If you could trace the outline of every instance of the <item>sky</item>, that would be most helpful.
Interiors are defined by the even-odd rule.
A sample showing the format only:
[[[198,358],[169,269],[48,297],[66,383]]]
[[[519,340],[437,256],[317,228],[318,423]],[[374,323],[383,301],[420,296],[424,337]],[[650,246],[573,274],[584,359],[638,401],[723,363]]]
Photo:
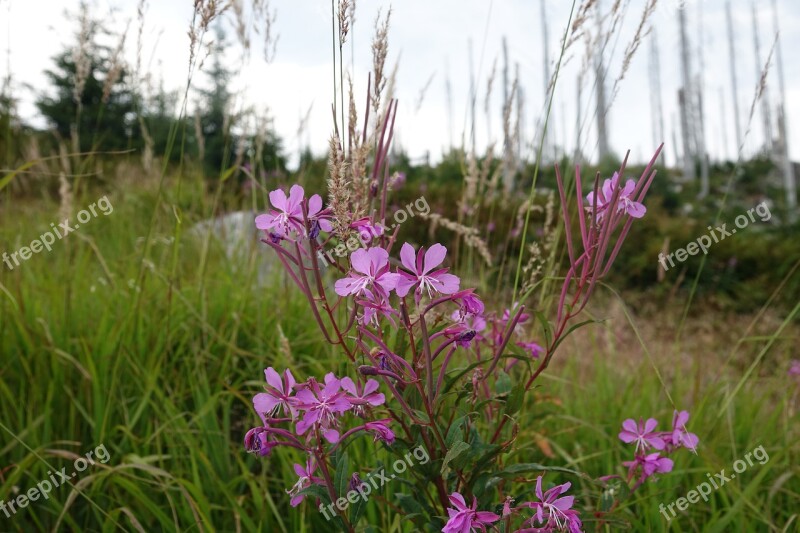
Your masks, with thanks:
[[[506,37],[512,78],[517,67],[525,100],[522,125],[523,155],[531,159],[546,104],[544,65],[553,73],[572,4],[567,0],[545,0],[549,55],[545,61],[541,0],[394,0],[358,0],[354,27],[344,53],[345,70],[352,72],[359,108],[362,112],[371,57],[370,45],[376,13],[392,8],[388,60],[391,69],[397,63],[396,97],[399,101],[395,141],[413,158],[439,158],[451,143],[469,142],[470,70],[477,80],[475,140],[480,151],[492,141],[502,146],[502,40]],[[641,43],[621,81],[623,56],[637,29],[646,0],[627,0],[628,9],[606,51],[606,91],[611,102],[608,118],[608,136],[612,150],[620,155],[630,148],[634,161],[645,161],[663,139],[668,163],[675,164],[674,140],[681,141],[677,95],[681,82],[678,12],[683,9],[687,17],[693,77],[703,89],[706,146],[712,160],[735,158],[737,144],[724,0],[660,0],[645,29],[654,29]],[[332,101],[331,3],[319,0],[271,0],[277,15],[274,30],[279,36],[273,61],[265,62],[257,36],[253,35],[253,48],[247,60],[234,47],[228,52],[229,66],[237,73],[232,82],[238,107],[253,107],[269,115],[290,156],[307,145],[316,153],[323,154],[333,128]],[[800,46],[800,3],[791,0],[732,0],[738,99],[736,106],[745,135],[744,155],[751,154],[765,144],[761,104],[748,122],[760,74],[775,40],[773,1],[778,13],[790,155],[800,160],[800,62],[789,59]],[[77,11],[78,0],[0,0],[0,45],[8,51],[0,61],[3,78],[10,67],[20,101],[20,116],[36,125],[44,125],[33,104],[38,93],[47,89],[43,71],[52,65],[52,57],[73,41],[75,27],[64,10]],[[193,0],[147,0],[141,44],[143,66],[169,90],[185,86],[189,59],[188,30],[193,11]],[[577,139],[578,120],[581,116],[581,150],[591,161],[597,158],[597,136],[594,115],[593,76],[586,76],[579,100],[578,77],[587,49],[581,41],[565,52],[549,119],[550,141],[573,152]],[[137,0],[95,0],[89,4],[112,31],[121,32],[129,24],[125,55],[130,64],[136,63],[138,44]],[[654,131],[656,112],[652,104],[651,49],[654,38],[660,51],[659,91],[663,104],[664,139]],[[775,55],[763,97],[770,103],[771,122],[775,125],[781,92]],[[486,83],[496,62],[497,73],[486,113]],[[756,11],[760,42],[760,57],[754,51],[753,7]],[[306,131],[299,137],[297,126],[310,109]],[[227,19],[229,41],[235,42],[231,17]],[[611,0],[599,0],[604,11],[610,8]],[[452,99],[448,101],[445,85],[450,82]],[[200,72],[194,80],[202,85],[205,76]]]

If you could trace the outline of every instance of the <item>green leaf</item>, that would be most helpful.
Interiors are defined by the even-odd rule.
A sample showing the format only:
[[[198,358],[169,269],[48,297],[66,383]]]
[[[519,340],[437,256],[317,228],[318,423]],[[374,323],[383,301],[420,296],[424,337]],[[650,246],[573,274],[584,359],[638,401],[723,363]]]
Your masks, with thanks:
[[[512,389],[506,401],[505,410],[505,415],[512,416],[518,412],[522,408],[525,392],[525,388],[523,383],[519,381]]]
[[[349,483],[350,479],[349,468],[349,460],[347,452],[341,454],[337,463],[334,481],[334,486],[337,492],[337,497],[343,497],[349,490]]]
[[[455,443],[453,447],[449,449],[444,459],[440,472],[443,474],[445,473],[449,462],[456,458],[463,452],[469,449],[470,445],[464,441],[460,441]]]
[[[445,438],[445,442],[448,449],[453,447],[456,442],[463,439],[463,430],[462,428],[468,416],[463,416],[458,418],[453,422],[448,430],[447,434]]]
[[[497,396],[502,396],[509,393],[512,387],[512,382],[510,376],[504,371],[500,370],[499,375],[496,380],[495,385],[495,392]]]

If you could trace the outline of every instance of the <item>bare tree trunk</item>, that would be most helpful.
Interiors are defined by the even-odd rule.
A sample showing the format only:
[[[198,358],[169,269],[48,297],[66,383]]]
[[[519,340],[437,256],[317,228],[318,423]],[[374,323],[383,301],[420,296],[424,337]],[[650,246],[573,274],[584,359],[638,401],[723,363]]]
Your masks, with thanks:
[[[736,58],[733,32],[733,28],[730,1],[726,1],[726,13],[728,34],[730,67],[732,95],[733,100],[732,104],[735,123],[736,141],[736,149],[734,153],[734,159],[737,159],[739,154],[743,149],[743,142],[740,119],[739,106],[738,85],[736,67]]]
[[[704,48],[703,29],[702,2],[698,2],[698,45],[699,67],[696,86],[697,108],[698,123],[695,129],[697,136],[697,146],[700,158],[701,176],[701,185],[698,198],[703,198],[707,196],[709,192],[709,168],[705,134],[704,81],[703,74],[705,70],[704,57]]]
[[[771,157],[773,154],[773,148],[772,144],[773,138],[770,107],[768,91],[768,85],[765,85],[761,98],[762,116],[765,140],[764,149]],[[751,3],[752,15],[754,43],[756,62],[757,84],[761,77],[762,60],[761,57],[757,12],[754,3]]]
[[[664,128],[664,118],[661,89],[661,80],[660,57],[656,29],[653,28],[651,37],[650,58],[649,70],[651,115],[654,117],[652,124],[653,146],[658,146],[665,141]],[[666,157],[662,149],[661,158],[662,164],[666,161]]]
[[[545,110],[548,102],[548,93],[551,75],[550,72],[550,59],[549,42],[546,9],[546,0],[541,0],[541,15],[540,17],[542,30],[543,48],[543,71],[544,96]],[[554,138],[548,127],[547,131],[543,129],[544,140],[543,143],[543,159],[556,158],[554,146],[551,153],[550,139]]]
[[[780,40],[780,33],[778,21],[778,14],[776,0],[772,0],[773,18],[774,31],[776,35],[776,59],[779,82],[779,106],[778,119],[780,146],[780,150],[779,154],[782,161],[786,202],[786,206],[789,216],[789,221],[794,222],[797,217],[796,206],[797,208],[796,186],[792,163],[790,158],[788,140],[788,127],[786,122],[785,103],[785,84],[782,57],[782,50]]]
[[[687,181],[695,181],[695,156],[692,145],[692,141],[694,136],[690,126],[691,122],[692,109],[691,72],[688,40],[686,28],[686,22],[685,9],[678,9],[680,31],[681,49],[682,81],[682,87],[679,91],[679,103],[681,114],[681,125],[683,141],[683,156],[684,178]]]

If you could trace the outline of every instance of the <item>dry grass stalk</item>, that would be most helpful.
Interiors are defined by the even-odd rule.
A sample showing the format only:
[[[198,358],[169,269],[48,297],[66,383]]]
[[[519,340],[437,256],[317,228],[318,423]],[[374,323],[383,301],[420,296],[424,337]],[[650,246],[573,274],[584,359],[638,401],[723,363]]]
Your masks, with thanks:
[[[373,64],[373,86],[372,102],[373,110],[376,116],[376,120],[380,121],[381,117],[380,111],[382,94],[387,82],[384,72],[385,64],[388,52],[388,33],[391,10],[390,8],[382,22],[380,10],[375,21],[375,34],[372,42]]]
[[[119,80],[125,65],[123,55],[124,47],[129,27],[127,27],[120,37],[119,42],[112,55],[110,65],[104,83],[102,95],[102,101],[104,104],[108,103],[112,89]]]
[[[351,222],[350,205],[352,182],[347,175],[347,166],[342,149],[340,139],[335,134],[330,138],[329,148],[328,168],[329,172],[328,187],[329,199],[328,203],[333,213],[333,221],[334,229],[344,241],[350,232],[349,226]]]
[[[420,218],[429,221],[429,234],[432,241],[436,230],[440,226],[453,232],[463,239],[465,244],[471,248],[475,249],[489,267],[493,264],[493,259],[485,241],[481,239],[476,228],[466,226],[457,222],[444,217],[438,213],[432,212],[426,214],[419,213]]]

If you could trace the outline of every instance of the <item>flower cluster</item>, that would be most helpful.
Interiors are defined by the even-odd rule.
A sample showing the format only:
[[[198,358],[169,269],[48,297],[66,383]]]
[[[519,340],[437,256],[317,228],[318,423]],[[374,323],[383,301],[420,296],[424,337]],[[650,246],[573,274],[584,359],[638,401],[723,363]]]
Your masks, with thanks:
[[[537,501],[525,502],[517,506],[512,506],[513,501],[509,496],[503,506],[502,518],[522,517],[522,523],[518,529],[512,530],[516,533],[544,533],[557,532],[581,533],[582,523],[578,514],[572,507],[574,503],[574,497],[564,495],[572,485],[568,482],[543,491],[542,484],[543,476],[539,475],[537,479],[535,490]],[[455,492],[448,497],[452,507],[447,509],[449,519],[441,532],[446,533],[469,533],[475,530],[486,531],[486,527],[500,520],[501,516],[491,512],[477,510],[477,499],[473,497],[472,506],[467,506],[462,494]]]
[[[517,518],[520,531],[580,531],[582,526],[567,483],[543,490],[540,475],[535,492],[538,500],[513,507],[503,488],[493,488],[504,501],[503,517],[489,511],[479,511],[477,498],[469,505],[462,494],[480,494],[472,484],[483,478],[470,472],[470,468],[491,468],[463,450],[482,447],[510,448],[517,435],[517,418],[524,396],[547,366],[560,342],[573,330],[568,323],[580,313],[614,261],[633,221],[646,213],[642,202],[654,177],[657,152],[639,180],[619,185],[626,163],[609,181],[596,179],[585,208],[579,169],[575,181],[581,241],[573,242],[566,191],[559,169],[555,168],[563,212],[569,266],[551,323],[541,311],[536,313],[547,341],[541,345],[531,332],[534,322],[524,306],[525,296],[503,311],[488,311],[474,288],[463,288],[462,279],[449,271],[447,248],[438,242],[424,247],[397,240],[399,228],[386,226],[387,192],[403,180],[398,176],[390,180],[385,156],[388,145],[381,140],[371,179],[358,181],[369,186],[349,194],[340,178],[342,148],[334,137],[330,207],[325,207],[319,194],[307,198],[301,186],[269,192],[270,211],[255,218],[256,227],[265,233],[262,241],[274,250],[289,278],[306,298],[314,320],[327,341],[358,367],[358,381],[328,373],[320,383],[312,377],[299,384],[289,370],[265,369],[267,387],[252,400],[262,424],[245,435],[245,449],[265,457],[278,445],[304,451],[306,463],[293,465],[299,480],[289,491],[292,506],[299,504],[312,485],[322,485],[333,503],[340,495],[332,484],[331,455],[351,435],[366,434],[391,446],[395,439],[394,427],[404,445],[424,445],[430,457],[452,457],[441,470],[416,477],[420,493],[430,497],[440,516],[446,509],[449,518],[443,532],[485,531],[503,518]],[[655,423],[626,421],[620,439],[636,444],[635,460],[627,465],[640,482],[655,473],[670,471],[673,463],[665,456],[678,447],[696,448],[698,438],[684,429],[688,413],[677,413],[672,432],[654,433]],[[343,243],[355,232],[368,232],[372,237],[344,261],[319,264],[325,247]],[[460,401],[472,402],[470,416],[455,416]],[[394,398],[390,409],[379,389],[382,385]],[[343,512],[338,515],[349,531],[356,524]],[[335,472],[339,480],[351,473]],[[508,423],[515,429],[503,431]]]
[[[648,478],[658,473],[669,473],[673,467],[673,460],[666,456],[680,448],[685,448],[695,453],[699,440],[697,436],[685,429],[690,415],[687,411],[674,412],[671,431],[655,432],[658,423],[656,419],[650,418],[645,421],[640,420],[628,419],[623,422],[619,437],[625,444],[635,444],[634,459],[623,463],[628,469],[628,481],[636,479],[635,488]]]
[[[391,445],[396,437],[389,427],[390,419],[366,420],[372,408],[385,404],[385,396],[378,392],[379,385],[375,380],[367,379],[365,383],[357,383],[348,377],[339,379],[332,372],[326,375],[322,385],[313,376],[301,384],[296,381],[290,370],[286,369],[282,376],[271,366],[265,370],[266,385],[264,391],[253,396],[253,405],[263,424],[248,431],[244,439],[244,446],[250,452],[267,457],[276,446],[287,446],[302,450],[308,454],[306,465],[295,464],[294,469],[300,479],[289,491],[292,506],[298,505],[303,499],[302,490],[313,484],[323,484],[323,478],[315,476],[318,470],[326,470],[323,448],[325,441],[335,446],[346,437],[362,432],[374,435],[375,440],[381,440]],[[342,419],[347,412],[361,419],[358,424],[341,434]]]

